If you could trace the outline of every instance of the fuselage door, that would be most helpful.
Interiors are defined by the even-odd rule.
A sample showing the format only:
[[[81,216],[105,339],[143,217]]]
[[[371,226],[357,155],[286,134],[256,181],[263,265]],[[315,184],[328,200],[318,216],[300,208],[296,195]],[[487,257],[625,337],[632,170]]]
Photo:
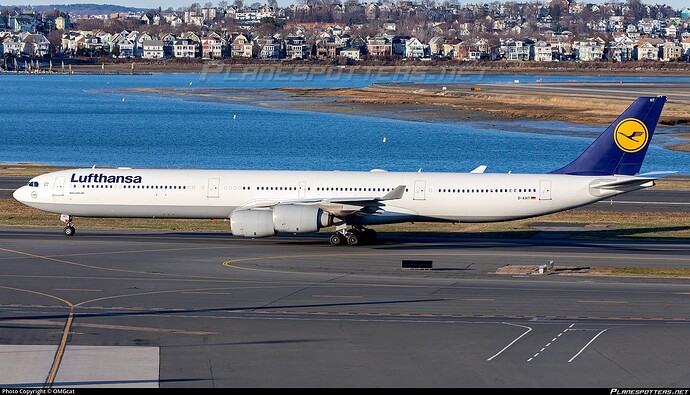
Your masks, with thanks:
[[[306,196],[306,189],[307,189],[305,181],[300,181],[299,184],[298,194],[298,198],[305,198]]]
[[[219,196],[219,189],[220,179],[216,178],[210,178],[208,182],[208,192],[207,197],[210,198],[218,198]]]
[[[53,189],[53,196],[63,196],[64,194],[64,187],[65,177],[63,176],[59,176],[61,177],[56,177],[55,182]]]
[[[550,200],[552,199],[551,190],[551,181],[549,180],[540,180],[539,199],[540,200]]]
[[[417,180],[419,181],[415,181],[414,188],[414,195],[413,199],[416,200],[426,200],[425,195],[426,183],[425,181]]]

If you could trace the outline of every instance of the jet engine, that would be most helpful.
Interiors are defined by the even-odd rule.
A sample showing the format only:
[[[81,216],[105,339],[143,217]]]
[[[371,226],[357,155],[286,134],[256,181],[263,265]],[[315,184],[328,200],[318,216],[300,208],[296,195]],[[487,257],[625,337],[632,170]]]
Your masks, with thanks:
[[[278,232],[301,233],[314,232],[321,228],[329,226],[333,224],[333,216],[317,207],[304,205],[288,204],[274,206],[272,209],[257,209],[237,210],[232,213],[231,218],[231,228],[233,235],[244,237],[265,237],[274,235]]]

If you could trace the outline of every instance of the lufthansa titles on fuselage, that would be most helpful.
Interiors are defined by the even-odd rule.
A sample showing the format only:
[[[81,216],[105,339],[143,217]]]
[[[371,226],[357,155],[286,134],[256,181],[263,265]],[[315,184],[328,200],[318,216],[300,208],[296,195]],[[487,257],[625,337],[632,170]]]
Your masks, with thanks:
[[[73,183],[111,183],[138,184],[142,183],[142,177],[137,175],[135,176],[130,175],[124,176],[108,175],[101,173],[91,173],[87,175],[78,175],[72,172],[71,180],[69,180]]]

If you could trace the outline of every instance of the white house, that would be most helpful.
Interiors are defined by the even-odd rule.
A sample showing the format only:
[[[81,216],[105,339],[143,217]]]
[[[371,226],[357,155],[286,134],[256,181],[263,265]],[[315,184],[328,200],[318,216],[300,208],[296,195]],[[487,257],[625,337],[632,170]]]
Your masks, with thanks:
[[[176,40],[173,44],[173,56],[176,58],[193,58],[197,57],[198,51],[198,45],[192,40],[188,38],[183,38]]]
[[[164,47],[165,43],[161,40],[146,40],[142,42],[143,58],[149,59],[164,58]]]
[[[426,57],[426,54],[428,49],[428,45],[423,44],[418,38],[413,37],[405,41],[405,46],[404,57],[411,58],[422,58]]]
[[[531,48],[531,58],[535,61],[539,62],[552,61],[553,59],[553,55],[551,46],[549,43],[540,40],[534,44]]]

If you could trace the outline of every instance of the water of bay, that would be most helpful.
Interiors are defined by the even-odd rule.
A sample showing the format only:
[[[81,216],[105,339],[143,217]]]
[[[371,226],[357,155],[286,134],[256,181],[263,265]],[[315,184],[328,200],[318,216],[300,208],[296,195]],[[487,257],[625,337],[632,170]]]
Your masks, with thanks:
[[[366,74],[259,74],[243,73],[199,75],[189,74],[117,75],[0,75],[0,163],[30,162],[69,166],[118,166],[174,168],[343,170],[365,170],[380,168],[395,171],[417,171],[466,172],[482,164],[489,165],[488,172],[545,172],[558,168],[578,156],[603,128],[557,122],[533,122],[534,133],[522,126],[519,132],[510,132],[519,125],[510,123],[424,123],[359,116],[264,108],[242,104],[192,100],[176,97],[121,93],[130,88],[241,88],[258,89],[280,87],[362,87],[374,83],[397,82],[441,83],[510,82],[518,78],[551,82],[569,81],[688,82],[690,78],[564,76]],[[690,154],[667,150],[659,146],[655,135],[655,144],[650,148],[642,171],[674,170],[690,175]],[[568,136],[539,131],[554,128],[568,129]]]

